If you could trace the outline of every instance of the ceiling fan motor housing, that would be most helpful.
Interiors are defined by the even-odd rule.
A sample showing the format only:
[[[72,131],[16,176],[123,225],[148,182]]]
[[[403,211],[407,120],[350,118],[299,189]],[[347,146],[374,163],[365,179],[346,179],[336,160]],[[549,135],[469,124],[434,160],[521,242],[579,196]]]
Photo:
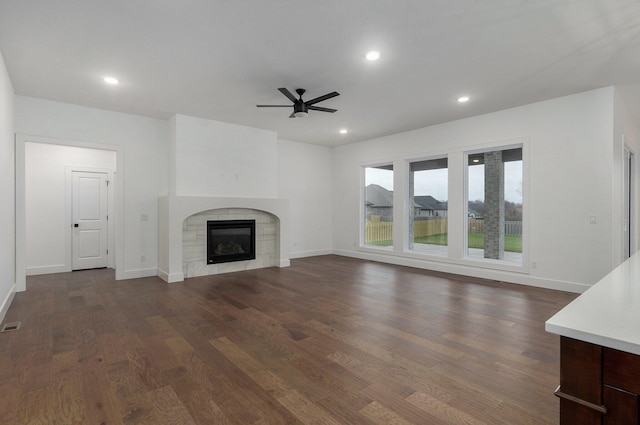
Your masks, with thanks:
[[[300,112],[304,113],[308,113],[308,106],[303,102],[297,102],[293,105],[294,107],[294,113],[300,113]]]

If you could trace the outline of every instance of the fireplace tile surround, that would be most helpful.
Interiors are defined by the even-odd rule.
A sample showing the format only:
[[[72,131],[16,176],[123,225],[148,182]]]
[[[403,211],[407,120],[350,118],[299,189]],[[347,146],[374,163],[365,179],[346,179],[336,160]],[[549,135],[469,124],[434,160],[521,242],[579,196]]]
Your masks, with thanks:
[[[267,198],[233,198],[211,197],[165,196],[158,199],[159,215],[159,259],[158,276],[169,283],[182,282],[185,278],[267,267],[287,267],[291,264],[289,259],[288,210],[288,200]],[[256,219],[257,258],[253,260],[206,265],[206,220],[211,219]]]
[[[270,213],[250,209],[229,208],[205,211],[195,214],[187,218],[183,224],[183,273],[186,278],[202,276],[267,267],[272,267],[276,265],[276,240],[277,218]],[[209,220],[215,221],[224,220],[256,220],[256,259],[227,263],[207,264],[206,260],[207,240],[207,224]]]

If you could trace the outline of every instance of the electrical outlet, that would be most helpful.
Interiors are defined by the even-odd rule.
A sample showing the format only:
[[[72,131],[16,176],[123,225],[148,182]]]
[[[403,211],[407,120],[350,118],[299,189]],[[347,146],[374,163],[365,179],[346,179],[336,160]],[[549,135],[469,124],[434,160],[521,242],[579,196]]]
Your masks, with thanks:
[[[141,255],[140,260],[142,262],[146,262],[146,255]]]
[[[532,261],[531,264],[531,268],[533,269],[537,269],[537,261]]]

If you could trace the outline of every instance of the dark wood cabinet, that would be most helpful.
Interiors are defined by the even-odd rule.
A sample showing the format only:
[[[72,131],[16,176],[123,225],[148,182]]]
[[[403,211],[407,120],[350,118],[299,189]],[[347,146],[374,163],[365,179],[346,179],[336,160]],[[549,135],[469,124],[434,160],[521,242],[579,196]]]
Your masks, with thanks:
[[[560,385],[555,393],[560,399],[560,425],[640,425],[640,407],[638,403],[638,394],[640,394],[640,356],[561,336]]]
[[[602,418],[602,424],[607,425],[635,425],[639,424],[638,420],[639,416],[638,395],[621,389],[605,385],[603,388],[603,402],[607,409],[607,413]]]

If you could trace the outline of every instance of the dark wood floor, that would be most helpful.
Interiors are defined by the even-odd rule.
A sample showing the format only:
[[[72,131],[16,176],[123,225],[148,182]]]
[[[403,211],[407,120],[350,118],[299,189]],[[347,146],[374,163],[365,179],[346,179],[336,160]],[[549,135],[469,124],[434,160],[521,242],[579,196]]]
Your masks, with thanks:
[[[559,338],[544,332],[544,321],[574,298],[574,294],[466,278],[334,256],[292,260],[292,266],[191,279],[170,286],[156,277],[116,282],[111,269],[29,277],[27,292],[17,294],[4,322],[23,321],[21,330],[0,335],[0,424],[422,424],[558,424],[558,402],[552,394],[559,380]]]

